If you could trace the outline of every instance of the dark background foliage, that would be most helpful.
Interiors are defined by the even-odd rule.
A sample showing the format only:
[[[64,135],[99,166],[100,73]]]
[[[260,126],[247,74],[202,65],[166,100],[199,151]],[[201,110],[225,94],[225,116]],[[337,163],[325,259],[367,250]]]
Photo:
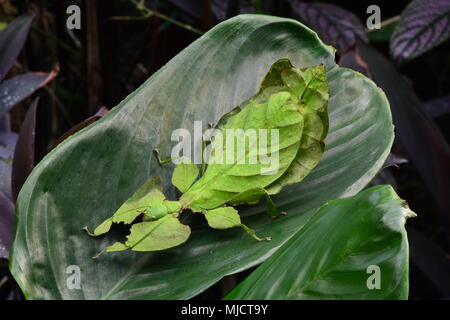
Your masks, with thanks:
[[[30,71],[43,71],[60,70],[56,78],[11,110],[11,132],[21,132],[13,166],[17,179],[13,179],[13,196],[32,166],[69,133],[78,130],[101,117],[108,110],[100,107],[112,108],[175,55],[217,23],[240,13],[261,13],[293,18],[301,21],[315,30],[325,42],[337,48],[337,60],[341,65],[353,68],[371,77],[386,93],[390,101],[396,127],[396,139],[390,164],[397,164],[381,171],[372,184],[388,183],[393,185],[401,196],[419,216],[407,223],[411,249],[410,299],[450,299],[450,159],[448,144],[450,137],[450,41],[445,41],[409,61],[395,56],[389,41],[400,14],[410,2],[405,0],[391,1],[327,1],[337,7],[318,5],[316,1],[264,0],[146,0],[141,10],[137,5],[139,1],[127,0],[0,0],[0,22],[10,22],[20,14],[31,13],[35,15],[27,42],[7,78]],[[0,268],[0,299],[22,299],[21,294],[4,264]],[[227,277],[197,298],[220,298],[250,272]],[[367,7],[373,3],[381,7],[381,21],[387,21],[379,31],[366,32]],[[66,8],[74,3],[82,8],[82,30],[67,30],[65,26],[67,17]],[[0,201],[0,215],[11,211],[12,202]],[[40,97],[37,109],[30,107],[32,98]],[[0,227],[5,234],[11,223],[9,218]],[[444,9],[450,2],[441,0]],[[449,21],[445,28],[450,29]]]

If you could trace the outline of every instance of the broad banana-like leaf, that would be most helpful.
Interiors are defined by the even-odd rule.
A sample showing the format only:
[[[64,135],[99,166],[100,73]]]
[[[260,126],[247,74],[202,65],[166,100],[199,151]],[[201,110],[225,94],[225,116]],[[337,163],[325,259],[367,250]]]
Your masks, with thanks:
[[[287,242],[249,276],[227,295],[226,299],[404,299],[408,298],[408,241],[404,226],[406,219],[415,215],[397,195],[391,186],[384,185],[371,188],[349,198],[329,201]]]
[[[127,247],[133,250],[142,251],[147,247],[153,251],[166,249],[184,242],[174,241],[160,242],[155,236],[161,228],[165,228],[164,237],[170,236],[169,226],[174,227],[174,238],[181,227],[181,224],[169,223],[166,215],[172,215],[176,218],[185,207],[204,214],[211,228],[225,229],[235,226],[241,226],[257,240],[264,240],[256,236],[254,232],[234,217],[238,212],[232,208],[218,208],[228,201],[240,204],[257,203],[255,190],[259,190],[259,196],[266,194],[265,187],[278,181],[290,167],[296,167],[302,174],[291,173],[279,183],[278,191],[284,185],[301,180],[315,166],[322,155],[324,148],[317,147],[317,142],[325,138],[328,122],[326,107],[328,99],[328,88],[325,71],[322,65],[301,70],[293,68],[288,60],[279,60],[271,68],[263,83],[261,90],[256,96],[243,103],[244,107],[237,107],[240,111],[225,115],[218,123],[223,123],[214,136],[206,172],[199,181],[190,188],[200,173],[197,166],[184,156],[174,170],[171,181],[175,187],[184,193],[179,202],[167,202],[160,190],[153,188],[155,178],[151,178],[139,191],[123,204],[113,216],[102,223],[94,232],[94,236],[104,234],[114,222],[132,223],[140,214],[151,217],[153,223],[140,223],[132,228],[126,244],[122,246],[117,243],[111,247],[107,247],[105,251],[124,251]],[[140,241],[138,245],[134,245],[137,241],[131,241],[137,237]],[[169,210],[168,204],[172,204],[174,211]],[[149,245],[143,246],[139,245],[145,241]],[[164,218],[164,223],[155,221]],[[276,209],[270,215],[276,216]],[[150,246],[151,239],[156,241]],[[230,225],[230,221],[239,221]],[[324,114],[321,118],[318,114]]]
[[[219,24],[184,50],[133,93],[101,119],[66,139],[37,165],[22,188],[17,203],[17,221],[10,261],[11,271],[28,299],[185,299],[195,296],[225,276],[257,265],[269,257],[275,250],[292,237],[325,201],[355,194],[369,182],[381,167],[390,150],[393,138],[392,121],[388,103],[383,93],[367,78],[335,64],[333,50],[322,43],[314,32],[294,20],[258,15],[242,15]],[[193,120],[203,120],[205,130],[208,123],[214,123],[240,103],[254,96],[271,65],[279,59],[289,59],[296,68],[304,68],[324,64],[330,89],[329,110],[329,131],[325,143],[326,149],[321,161],[301,183],[288,186],[274,198],[275,204],[289,215],[273,221],[267,217],[265,205],[239,209],[242,221],[258,233],[271,235],[273,241],[258,243],[239,229],[212,230],[201,215],[191,215],[192,234],[188,242],[163,252],[143,253],[130,251],[107,254],[96,260],[90,258],[103,248],[119,239],[119,230],[93,240],[81,230],[84,225],[95,226],[109,217],[151,176],[161,176],[164,183],[163,191],[168,200],[175,200],[175,190],[171,182],[173,166],[159,166],[151,150],[159,147],[162,157],[168,157],[175,142],[170,141],[173,130],[180,128],[193,129]],[[74,265],[80,267],[81,291],[67,288],[67,268]]]

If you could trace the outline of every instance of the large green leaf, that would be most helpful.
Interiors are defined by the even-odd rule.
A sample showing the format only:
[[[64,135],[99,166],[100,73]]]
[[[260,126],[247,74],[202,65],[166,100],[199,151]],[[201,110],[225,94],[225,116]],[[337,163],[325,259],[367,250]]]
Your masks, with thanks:
[[[227,299],[406,299],[408,295],[408,242],[404,225],[407,218],[415,215],[396,194],[391,186],[378,186],[364,191],[353,197],[331,201],[322,207],[317,214],[286,243],[237,287],[226,296]]]
[[[339,68],[335,63],[332,49],[324,45],[314,32],[293,20],[257,15],[241,15],[218,25],[179,54],[137,90],[100,120],[70,137],[55,149],[35,168],[22,189],[18,201],[16,231],[9,268],[29,299],[138,299],[189,298],[209,287],[224,276],[253,266],[263,261],[292,236],[325,201],[358,193],[379,170],[388,154],[393,140],[393,131],[388,103],[383,93],[368,79],[348,69]],[[168,156],[174,143],[170,141],[172,130],[179,128],[192,129],[194,120],[203,120],[205,127],[256,93],[262,79],[274,62],[281,58],[288,58],[297,68],[322,64],[326,65],[330,91],[329,111],[330,129],[326,141],[326,151],[320,163],[301,183],[289,186],[275,198],[276,204],[290,215],[274,221],[267,218],[264,205],[238,211],[243,215],[242,221],[261,235],[273,237],[271,242],[258,243],[239,230],[210,230],[204,218],[199,215],[193,216],[193,235],[184,245],[162,252],[154,253],[121,252],[106,254],[95,261],[90,258],[105,246],[123,238],[113,232],[94,241],[81,230],[84,225],[96,226],[109,217],[151,176],[160,175],[165,184],[164,192],[170,199],[175,196],[174,188],[170,183],[173,166],[159,166],[152,153],[152,148],[159,147],[163,157]],[[68,290],[66,268],[70,265],[78,265],[81,271],[81,290]]]
[[[219,140],[217,135],[211,142],[210,160],[204,175],[179,199],[183,206],[200,212],[206,209],[213,209],[239,197],[242,204],[254,203],[254,193],[252,189],[274,189],[277,194],[284,185],[298,182],[308,174],[311,169],[317,165],[324,151],[323,141],[328,129],[327,104],[329,96],[325,68],[321,65],[303,70],[293,68],[288,60],[279,60],[271,68],[268,74],[264,79],[259,93],[239,106],[241,110],[230,116],[226,114],[225,123],[220,128],[222,135]],[[273,152],[277,154],[276,161],[267,162],[268,158],[274,158]],[[251,202],[243,195],[251,191]],[[271,130],[279,134],[274,139]],[[234,142],[229,147],[229,141]],[[324,114],[323,120],[320,114]]]

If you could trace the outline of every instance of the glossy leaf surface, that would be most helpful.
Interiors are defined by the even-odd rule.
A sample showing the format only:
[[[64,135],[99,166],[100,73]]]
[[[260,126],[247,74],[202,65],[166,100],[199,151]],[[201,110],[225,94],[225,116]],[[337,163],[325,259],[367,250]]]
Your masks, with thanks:
[[[179,54],[118,106],[92,125],[71,136],[45,157],[33,171],[22,189],[18,200],[16,233],[9,267],[28,298],[79,299],[183,299],[195,296],[226,275],[246,269],[263,261],[292,236],[325,201],[355,194],[367,184],[381,167],[390,150],[393,138],[393,131],[389,106],[383,93],[368,79],[350,70],[336,67],[332,50],[323,44],[314,32],[293,20],[263,16],[244,15],[230,19],[214,28]],[[260,86],[260,81],[275,61],[288,58],[294,66],[301,68],[325,64],[330,90],[329,113],[330,127],[324,155],[318,166],[300,183],[285,188],[274,200],[279,209],[288,212],[288,216],[273,221],[267,217],[264,205],[240,210],[243,222],[258,233],[272,235],[272,242],[257,243],[239,229],[218,231],[209,228],[201,215],[192,224],[193,232],[188,242],[178,247],[157,253],[118,252],[103,256],[96,260],[89,259],[116,238],[112,233],[93,241],[81,230],[84,225],[95,226],[111,216],[149,177],[159,175],[165,183],[164,192],[169,199],[175,199],[175,191],[170,181],[174,167],[158,165],[152,150],[158,146],[163,158],[169,156],[174,143],[170,141],[171,133],[178,128],[193,129],[193,120],[203,120],[204,128],[211,122],[215,123],[235,106],[253,96]],[[82,273],[82,290],[68,290],[66,268],[70,265],[78,265]]]

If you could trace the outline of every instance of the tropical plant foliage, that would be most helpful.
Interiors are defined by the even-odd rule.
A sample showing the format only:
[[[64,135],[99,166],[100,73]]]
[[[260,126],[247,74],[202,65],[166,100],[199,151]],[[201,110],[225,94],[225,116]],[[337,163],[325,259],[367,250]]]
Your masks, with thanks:
[[[449,1],[443,0],[380,3],[382,21],[379,29],[371,29],[364,23],[370,14],[364,1],[353,5],[292,0],[162,1],[112,1],[108,7],[97,1],[49,1],[39,4],[6,0],[0,6],[0,298],[57,299],[186,299],[194,297],[237,299],[396,299],[449,296],[447,248],[450,242],[450,184],[450,148],[448,144],[448,74]],[[213,128],[226,135],[226,129],[267,128],[287,124],[290,129],[282,132],[280,151],[282,166],[276,176],[256,174],[262,167],[237,164],[196,165],[184,157],[178,165],[160,165],[154,151],[168,158],[175,143],[170,136],[177,128],[195,132],[195,120],[202,120],[203,132]],[[80,31],[59,27],[67,17],[61,7],[79,4],[88,18]],[[67,287],[68,267],[78,266],[82,276],[79,291]],[[217,155],[227,147],[214,137],[205,147]],[[404,228],[406,219],[415,215],[396,192],[421,214]],[[29,70],[48,70],[61,63],[61,73],[56,66],[50,73],[36,73]],[[94,239],[82,231],[85,226],[93,229]],[[111,251],[97,259],[91,258],[104,250]],[[40,100],[28,98],[37,90]],[[203,144],[201,140],[193,142],[195,148]]]

